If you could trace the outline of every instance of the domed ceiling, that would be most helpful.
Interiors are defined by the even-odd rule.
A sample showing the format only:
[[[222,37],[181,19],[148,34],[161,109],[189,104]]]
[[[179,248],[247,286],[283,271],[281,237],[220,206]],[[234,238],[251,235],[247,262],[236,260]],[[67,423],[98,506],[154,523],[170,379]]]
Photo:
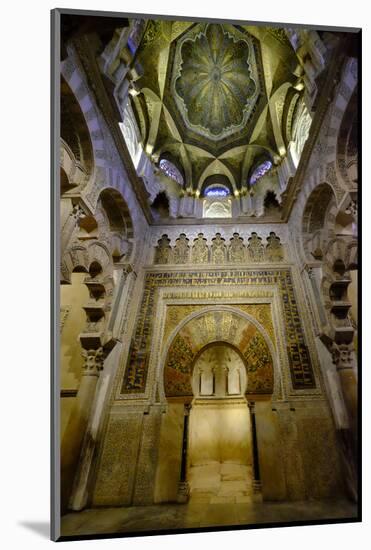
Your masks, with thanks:
[[[283,29],[239,25],[149,20],[136,55],[136,62],[139,69],[132,95],[132,104],[146,152],[156,162],[163,156],[174,162],[184,176],[184,186],[188,192],[200,192],[206,181],[219,175],[229,182],[231,190],[240,191],[247,188],[247,181],[257,163],[268,160],[277,165],[285,155],[289,140],[289,121],[301,92],[296,87],[298,80],[298,59]]]
[[[198,24],[177,43],[174,62],[171,88],[178,108],[187,128],[209,139],[219,140],[245,128],[259,96],[260,86],[252,44],[248,37],[241,35],[240,40],[220,25],[210,24],[205,28]]]

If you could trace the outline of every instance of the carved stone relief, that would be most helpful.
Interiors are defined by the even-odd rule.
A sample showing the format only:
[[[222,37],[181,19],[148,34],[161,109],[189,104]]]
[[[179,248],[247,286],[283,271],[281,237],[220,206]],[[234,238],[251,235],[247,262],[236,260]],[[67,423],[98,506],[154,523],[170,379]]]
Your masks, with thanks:
[[[229,251],[229,262],[242,263],[245,259],[245,248],[243,239],[239,235],[238,233],[234,233],[232,239],[230,240]]]
[[[177,240],[175,246],[173,250],[173,260],[175,264],[184,264],[188,262],[189,258],[189,251],[190,249],[188,244],[189,240],[183,232]]]
[[[170,244],[172,240],[167,234],[163,234],[155,248],[155,253],[154,264],[203,264],[207,263],[218,264],[254,262],[254,263],[265,262],[282,262],[285,256],[283,246],[280,239],[272,230],[266,238],[266,245],[263,238],[253,231],[248,239],[248,246],[244,245],[244,240],[238,232],[234,232],[227,247],[226,240],[219,231],[209,240],[201,232],[194,239],[192,249],[188,244],[190,240],[185,233],[181,233],[176,239],[173,248]]]
[[[271,232],[269,237],[267,238],[268,244],[266,249],[267,257],[269,260],[274,262],[283,260],[283,253],[282,246],[280,240],[275,234],[274,232]]]
[[[192,259],[193,263],[207,263],[209,259],[209,252],[207,244],[207,240],[203,237],[203,233],[200,233],[194,241],[192,252]]]
[[[225,241],[218,232],[213,240],[212,239],[211,254],[212,262],[218,264],[222,264],[225,262],[226,256],[226,250]]]
[[[154,263],[157,264],[165,264],[169,263],[171,249],[170,244],[170,239],[166,236],[168,235],[163,235],[161,239],[158,242],[158,246],[156,247]]]
[[[264,261],[264,246],[262,243],[262,239],[254,232],[250,238],[248,239],[249,243],[248,248],[248,253],[250,261],[255,262],[260,262]]]

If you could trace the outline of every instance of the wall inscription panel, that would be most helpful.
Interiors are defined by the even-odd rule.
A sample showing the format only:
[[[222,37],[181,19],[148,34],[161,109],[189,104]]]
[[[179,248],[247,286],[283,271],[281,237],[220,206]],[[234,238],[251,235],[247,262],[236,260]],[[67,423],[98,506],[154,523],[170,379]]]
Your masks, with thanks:
[[[122,394],[144,393],[146,385],[152,334],[157,308],[157,290],[166,287],[198,287],[214,285],[227,290],[230,285],[241,285],[245,287],[251,285],[275,285],[278,290],[284,314],[283,322],[287,341],[287,350],[290,366],[290,371],[293,389],[302,390],[316,388],[313,370],[298,309],[291,269],[287,268],[235,270],[231,269],[219,270],[206,270],[174,272],[168,271],[164,272],[150,271],[146,274],[141,305],[137,318],[136,326],[129,353],[121,390]]]

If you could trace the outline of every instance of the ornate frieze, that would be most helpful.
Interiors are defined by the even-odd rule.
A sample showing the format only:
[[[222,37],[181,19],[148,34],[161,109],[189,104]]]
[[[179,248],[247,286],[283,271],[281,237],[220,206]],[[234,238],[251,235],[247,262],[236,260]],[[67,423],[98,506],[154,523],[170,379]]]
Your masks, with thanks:
[[[193,241],[192,250],[188,244],[190,240],[185,233],[181,233],[175,241],[175,246],[171,246],[171,241],[167,234],[163,234],[159,240],[155,249],[154,264],[187,264],[187,263],[198,264],[209,263],[221,265],[228,263],[250,263],[279,262],[283,261],[285,256],[283,247],[280,239],[275,232],[271,231],[265,242],[256,232],[252,232],[246,247],[244,240],[237,232],[233,233],[229,246],[227,247],[225,238],[218,231],[209,244],[203,233],[199,233]]]

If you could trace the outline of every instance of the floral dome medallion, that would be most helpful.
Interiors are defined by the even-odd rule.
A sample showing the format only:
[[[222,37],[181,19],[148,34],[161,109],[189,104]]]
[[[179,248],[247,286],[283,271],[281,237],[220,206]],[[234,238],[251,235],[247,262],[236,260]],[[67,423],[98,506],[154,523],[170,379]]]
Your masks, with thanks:
[[[175,80],[175,91],[178,97],[177,102],[183,117],[193,130],[197,129],[212,139],[219,139],[240,129],[245,125],[258,96],[258,88],[252,76],[252,70],[249,62],[250,48],[248,41],[232,35],[219,24],[209,24],[203,31],[199,32],[193,37],[185,39],[181,44],[179,51],[179,67]]]

